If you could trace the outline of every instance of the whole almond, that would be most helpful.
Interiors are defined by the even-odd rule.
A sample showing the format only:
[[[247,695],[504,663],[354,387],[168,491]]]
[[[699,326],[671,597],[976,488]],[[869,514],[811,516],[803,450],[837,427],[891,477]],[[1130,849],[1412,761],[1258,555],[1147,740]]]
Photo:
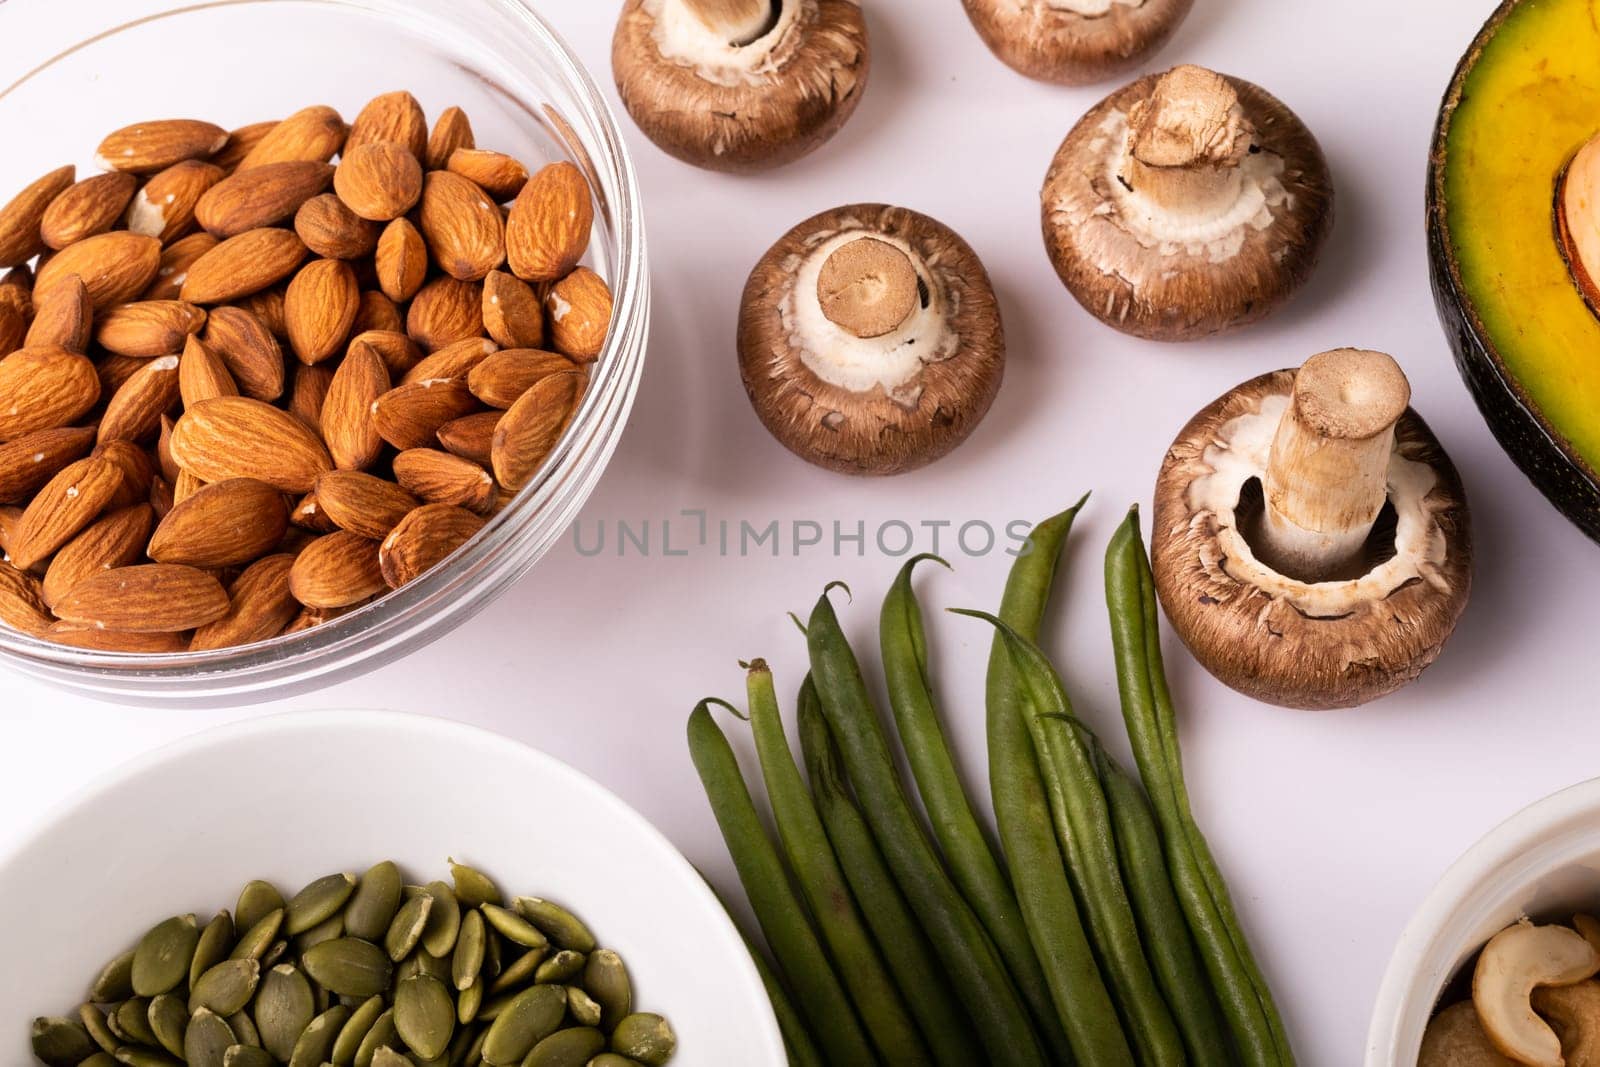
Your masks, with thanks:
[[[481,284],[443,276],[429,282],[417,293],[408,310],[406,326],[407,335],[429,352],[460,340],[483,335]]]
[[[581,171],[573,164],[564,161],[547,165],[528,180],[512,205],[506,226],[506,240],[508,261],[513,274],[527,281],[552,282],[564,277],[575,267],[587,249],[594,216],[590,189]]]
[[[138,187],[138,179],[132,175],[115,172],[93,176],[78,182],[63,192],[53,200],[41,219],[40,227],[41,237],[50,248],[59,250],[84,238],[109,231],[119,220]]]
[[[122,472],[122,483],[112,497],[109,507],[122,508],[148,498],[151,483],[156,477],[156,461],[147,450],[129,440],[119,438],[96,445],[90,456],[107,461]]]
[[[494,501],[496,486],[488,471],[473,462],[433,448],[417,448],[401,451],[394,459],[393,469],[397,483],[427,503],[459,505],[482,515]]]
[[[409,92],[397,91],[378,96],[365,105],[352,124],[345,146],[345,155],[363,145],[381,142],[394,142],[404,146],[418,161],[425,157],[428,134],[425,116],[420,105]]]
[[[16,507],[0,506],[0,557],[9,556],[16,529],[20,521],[22,510]]]
[[[157,239],[125,231],[114,231],[87,238],[56,253],[40,269],[35,286],[35,296],[41,295],[66,278],[75,275],[81,277],[96,311],[134,300],[154,280],[161,262],[161,244]]]
[[[372,221],[386,222],[402,216],[416,204],[423,191],[423,175],[419,161],[404,145],[381,140],[347,148],[333,177],[335,193],[356,215]]]
[[[123,473],[115,463],[103,458],[89,457],[69,464],[54,476],[34,497],[20,518],[13,534],[10,555],[13,563],[21,570],[32,570],[96,519],[115,497],[123,482]]]
[[[507,272],[495,270],[484,278],[482,296],[482,319],[489,336],[504,348],[540,348],[545,342],[544,309],[540,299],[531,286]]]
[[[126,221],[129,230],[157,238],[166,244],[187,233],[195,225],[197,205],[205,194],[225,177],[223,169],[212,163],[187,159],[153,175],[133,197],[127,209]]]
[[[468,390],[465,382],[457,379],[418,381],[399,385],[380,396],[373,407],[378,432],[383,439],[398,449],[428,447],[435,442],[438,429],[446,423],[474,411],[478,403]]]
[[[348,129],[336,110],[319,104],[296,112],[272,127],[237,165],[236,173],[267,164],[292,161],[312,161],[326,163],[339,153],[345,142]]]
[[[148,503],[137,503],[111,511],[90,525],[59,550],[49,564],[42,583],[42,593],[46,604],[54,605],[83,580],[99,572],[131,565],[143,557],[155,519],[153,510]]]
[[[260,228],[224,240],[191,264],[180,294],[184,300],[200,304],[227,303],[260,291],[292,275],[306,256],[307,250],[294,231],[278,228]]]
[[[170,446],[171,433],[175,426],[175,417],[164,413],[161,420],[161,427],[157,443],[156,456],[160,470],[160,476],[171,485],[176,482],[181,469],[171,455]],[[181,374],[182,368],[180,359],[180,391],[181,389]]]
[[[25,342],[27,347],[56,346],[78,354],[86,353],[92,330],[93,307],[81,278],[73,274],[42,293],[36,306],[34,319],[28,329]]]
[[[306,201],[323,192],[331,181],[334,168],[327,163],[316,161],[290,161],[263,165],[227,177],[210,188],[196,204],[196,218],[205,229],[220,238],[233,237],[250,230],[274,225],[292,217]]]
[[[613,307],[611,293],[605,282],[590,269],[579,267],[552,288],[546,302],[549,313],[549,334],[552,345],[558,351],[580,361],[592,361],[601,354],[608,333]]]
[[[498,351],[498,346],[486,338],[473,337],[442,347],[420,361],[402,376],[401,384],[436,379],[457,379],[465,381],[472,370]]]
[[[389,371],[378,351],[369,342],[357,338],[334,374],[322,403],[322,434],[335,465],[341,470],[363,470],[375,463],[383,449],[383,439],[378,432],[378,420],[373,408],[380,396],[389,391]]]
[[[375,255],[375,270],[378,282],[383,292],[391,301],[402,302],[412,299],[423,286],[428,270],[428,255],[426,245],[420,233],[410,221],[404,218],[398,218],[389,223],[380,236]]]
[[[289,574],[295,558],[294,554],[280,553],[261,558],[246,568],[229,588],[230,606],[228,613],[215,621],[197,628],[189,645],[191,651],[212,650],[254,643],[275,636],[298,614],[301,606],[289,589]]]
[[[366,330],[352,338],[351,345],[361,342],[368,344],[375,350],[389,371],[392,380],[400,378],[425,357],[422,351],[405,333],[386,330]]]
[[[390,588],[398,588],[414,580],[462,547],[483,528],[486,520],[468,510],[451,505],[427,504],[412,510],[385,538],[380,548],[379,559],[383,577]]]
[[[336,259],[353,259],[371,254],[376,248],[380,230],[377,225],[356,215],[336,195],[325,193],[307,200],[296,213],[294,224],[296,233],[312,252],[319,256]]]
[[[159,431],[160,416],[179,400],[179,356],[164,356],[150,361],[126,381],[110,399],[98,428],[98,440],[103,443],[115,440],[139,441],[155,435]]]
[[[428,170],[445,169],[451,155],[458,149],[471,149],[476,147],[475,137],[468,117],[460,107],[452,106],[440,114],[430,135],[426,149],[424,162]]]
[[[239,390],[225,363],[211,348],[197,337],[190,336],[179,362],[179,392],[184,407],[190,407],[204,400],[217,397],[239,395]]]
[[[94,365],[85,357],[58,347],[45,346],[18,350],[0,361],[0,442],[13,440],[31,432],[69,425],[93,408],[100,396],[100,383]]]
[[[184,160],[205,158],[219,151],[228,140],[228,132],[213,124],[196,120],[175,119],[138,123],[115,131],[102,141],[96,153],[96,162],[102,169],[137,173],[154,173]]]
[[[178,299],[190,268],[194,262],[218,245],[217,239],[203,230],[178,239],[163,249],[156,277],[140,297],[145,300],[164,299]]]
[[[491,458],[496,479],[506,490],[519,490],[530,483],[559,439],[576,408],[584,380],[580,373],[557,373],[539,380],[503,415],[496,427]]]
[[[301,607],[294,619],[280,632],[279,636],[289,636],[322,626],[353,609],[348,608],[320,609]]]
[[[337,608],[353,605],[385,590],[386,584],[378,559],[379,542],[343,530],[315,539],[300,552],[291,568],[289,579],[291,592],[300,603],[310,608]]]
[[[19,298],[0,295],[0,354],[7,354],[24,345],[29,326],[28,314]]]
[[[211,158],[211,162],[224,171],[231,173],[279,124],[278,120],[268,120],[243,126],[232,130],[223,148]]]
[[[287,280],[236,301],[238,307],[251,313],[274,336],[282,341],[287,341],[287,330],[284,309],[284,303]]]
[[[448,452],[487,467],[492,461],[492,446],[494,431],[503,412],[496,410],[475,413],[452,421],[441,427],[436,436],[441,444]]]
[[[508,409],[538,381],[552,374],[578,370],[573,362],[560,354],[525,348],[503,350],[490,355],[472,369],[468,376],[468,387],[480,401],[494,408]]]
[[[204,401],[184,411],[174,427],[170,443],[172,454],[179,466],[209,483],[236,477],[255,477],[289,493],[309,492],[321,472],[332,468],[332,461],[320,439],[299,420],[282,410],[246,397],[221,397]]]
[[[101,651],[150,654],[173,654],[185,651],[187,644],[184,633],[141,633],[109,630],[96,626],[61,622],[57,621],[42,636],[55,643],[78,648]]]
[[[0,624],[29,635],[40,635],[55,621],[44,601],[40,580],[4,562],[0,562]]]
[[[92,575],[73,588],[55,606],[56,615],[64,622],[129,633],[173,633],[190,630],[220,618],[229,610],[229,597],[215,577],[201,570],[179,565],[157,563],[118,568]]]
[[[337,527],[374,540],[382,540],[407,514],[421,503],[414,494],[394,482],[356,470],[339,470],[323,474],[318,480],[315,495],[322,513]]]
[[[68,165],[49,172],[28,185],[0,209],[0,268],[14,267],[27,261],[47,248],[40,233],[43,216],[54,199],[74,184],[75,167]]]
[[[210,312],[203,340],[223,362],[243,395],[262,401],[276,400],[284,391],[286,376],[285,358],[280,344],[261,319],[251,312],[240,307],[217,307]]]
[[[285,296],[285,319],[292,349],[303,363],[315,364],[342,351],[349,336],[360,302],[359,286],[352,268],[342,260],[316,259],[304,266],[291,281]]]
[[[165,517],[175,505],[175,496],[171,483],[163,476],[158,475],[153,481],[147,499],[154,511],[157,521]]]
[[[196,305],[181,301],[142,301],[123,304],[108,309],[95,323],[95,341],[108,352],[126,356],[151,357],[181,352],[188,337],[198,333],[206,323],[207,313]]]
[[[288,528],[288,508],[279,489],[253,478],[239,477],[207,484],[177,504],[158,526],[149,542],[148,555],[155,561],[211,569],[247,564],[274,549]]]
[[[304,495],[290,512],[290,522],[303,532],[320,533],[330,533],[339,528],[322,509],[314,491]]]
[[[286,409],[313,430],[320,432],[321,415],[335,370],[330,364],[325,363],[313,366],[297,364],[294,371],[292,388]]]
[[[114,394],[126,381],[144,365],[145,358],[110,355],[102,358],[95,364],[95,370],[100,386],[100,395],[107,397]]]
[[[68,464],[88,454],[95,440],[95,429],[86,427],[62,427],[32,432],[0,445],[0,504],[26,501],[31,495]]]
[[[504,202],[515,197],[529,179],[529,171],[520,161],[502,153],[486,150],[462,148],[454,152],[447,162],[446,169],[472,181],[498,202]]]
[[[433,171],[425,177],[418,221],[434,262],[451,277],[464,281],[479,281],[506,260],[505,222],[492,198],[473,182],[451,171]]]
[[[352,330],[356,334],[377,330],[388,331],[404,335],[404,318],[397,305],[382,292],[374,289],[362,291],[360,304]]]

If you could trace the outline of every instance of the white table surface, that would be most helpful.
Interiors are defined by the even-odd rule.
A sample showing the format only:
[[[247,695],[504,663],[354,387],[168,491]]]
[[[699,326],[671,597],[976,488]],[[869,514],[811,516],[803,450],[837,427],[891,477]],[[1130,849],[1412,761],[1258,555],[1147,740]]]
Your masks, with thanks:
[[[1224,690],[1168,640],[1192,795],[1306,1063],[1345,1067],[1359,1060],[1372,998],[1392,945],[1410,913],[1447,864],[1490,827],[1529,801],[1595,774],[1600,725],[1592,717],[1600,554],[1529,486],[1491,438],[1453,367],[1429,295],[1423,236],[1423,167],[1437,103],[1458,55],[1493,5],[1487,0],[1198,1],[1194,15],[1151,68],[1192,61],[1258,81],[1290,104],[1320,138],[1336,177],[1339,219],[1322,264],[1301,296],[1279,315],[1235,338],[1178,347],[1142,343],[1109,331],[1084,314],[1057,283],[1039,242],[1037,194],[1049,157],[1074,120],[1108,88],[1063,90],[1027,82],[990,57],[954,0],[872,0],[873,77],[855,120],[822,152],[778,174],[744,179],[705,174],[666,158],[624,121],[645,191],[656,286],[654,332],[641,396],[615,461],[581,517],[586,544],[607,524],[608,552],[588,559],[568,540],[512,592],[464,628],[398,664],[319,694],[255,708],[201,712],[128,709],[74,698],[0,672],[0,853],[68,795],[120,761],[177,737],[244,717],[310,707],[383,707],[458,717],[541,747],[599,778],[646,814],[723,886],[733,875],[684,747],[683,724],[697,697],[742,693],[738,658],[769,657],[786,693],[799,681],[804,650],[785,611],[806,609],[827,579],[849,580],[860,599],[844,618],[863,644],[875,633],[876,605],[898,565],[871,544],[837,558],[829,545],[780,556],[661,555],[661,521],[672,518],[674,549],[695,531],[679,509],[705,509],[713,522],[910,522],[930,548],[928,521],[1039,519],[1092,488],[1096,495],[1071,554],[1050,639],[1084,714],[1121,741],[1098,567],[1104,543],[1129,502],[1146,503],[1164,447],[1191,413],[1239,381],[1330,347],[1355,344],[1393,352],[1412,378],[1416,402],[1462,470],[1473,505],[1479,563],[1472,605],[1439,663],[1407,691],[1358,711],[1312,714],[1271,709]],[[891,481],[848,480],[801,464],[765,435],[744,397],[732,353],[737,299],[749,267],[786,228],[818,210],[862,199],[899,202],[942,218],[984,256],[1002,301],[1011,355],[1005,385],[989,418],[963,448],[933,468]],[[974,790],[985,794],[981,677],[990,635],[978,622],[934,618],[933,648],[944,707]],[[926,607],[995,604],[1009,557],[953,555],[955,574],[927,572],[921,586]],[[616,2],[545,0],[544,7],[611,94],[608,51]],[[616,521],[651,522],[652,555],[615,556]]]

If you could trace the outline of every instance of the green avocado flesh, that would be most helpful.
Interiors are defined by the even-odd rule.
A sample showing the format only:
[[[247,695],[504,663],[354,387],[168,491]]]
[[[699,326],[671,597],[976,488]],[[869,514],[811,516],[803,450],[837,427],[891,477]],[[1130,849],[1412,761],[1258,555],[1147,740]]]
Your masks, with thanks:
[[[1442,187],[1448,241],[1463,291],[1506,373],[1558,443],[1591,472],[1600,470],[1600,323],[1580,295],[1554,236],[1553,205],[1558,176],[1573,153],[1600,129],[1600,0],[1521,0],[1503,19],[1466,73],[1444,145]]]

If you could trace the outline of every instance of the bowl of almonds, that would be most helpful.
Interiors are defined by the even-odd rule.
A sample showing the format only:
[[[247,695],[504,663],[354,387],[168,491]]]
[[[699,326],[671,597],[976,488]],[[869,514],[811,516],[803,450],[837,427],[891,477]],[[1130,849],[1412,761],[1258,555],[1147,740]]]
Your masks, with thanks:
[[[519,0],[473,0],[449,11],[425,3],[260,2],[224,5],[91,3],[75,32],[97,31],[42,65],[0,71],[0,120],[21,131],[0,169],[0,660],[51,681],[129,701],[247,701],[326,684],[385,662],[463,622],[537,562],[591,492],[620,434],[638,382],[650,309],[636,182],[611,114],[587,75],[546,24]],[[18,0],[0,12],[0,37],[19,41],[61,32],[42,18],[43,0]],[[193,57],[180,80],[139,67],[154,42]],[[256,72],[266,48],[293,77]]]

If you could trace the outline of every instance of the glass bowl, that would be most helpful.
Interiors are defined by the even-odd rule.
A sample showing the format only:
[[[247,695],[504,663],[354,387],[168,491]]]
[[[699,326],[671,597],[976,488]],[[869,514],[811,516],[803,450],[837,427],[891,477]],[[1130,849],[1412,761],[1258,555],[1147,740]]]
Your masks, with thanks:
[[[560,537],[596,484],[624,427],[641,375],[649,316],[648,267],[636,176],[609,106],[575,56],[526,0],[75,0],[68,15],[58,0],[4,0],[0,10],[0,123],[10,146],[0,157],[0,192],[6,197],[50,168],[74,161],[88,175],[99,138],[121,126],[152,118],[193,117],[230,128],[283,115],[312,104],[332,105],[349,120],[373,96],[396,89],[410,89],[433,120],[446,106],[460,105],[471,118],[479,144],[514,155],[532,168],[564,157],[586,170],[596,198],[595,230],[586,262],[610,282],[615,302],[610,332],[578,414],[536,478],[469,543],[444,563],[395,592],[312,630],[234,649],[162,655],[99,652],[64,647],[0,628],[0,661],[29,675],[78,692],[128,703],[171,705],[239,704],[276,698],[332,684],[383,665],[461,625],[522,576]]]

